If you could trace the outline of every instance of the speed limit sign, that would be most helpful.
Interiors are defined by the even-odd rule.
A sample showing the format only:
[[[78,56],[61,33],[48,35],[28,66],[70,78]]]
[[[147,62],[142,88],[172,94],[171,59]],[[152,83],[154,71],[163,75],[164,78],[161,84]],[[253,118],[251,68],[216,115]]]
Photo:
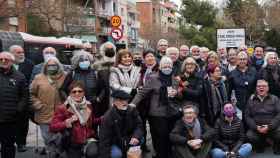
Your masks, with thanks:
[[[111,23],[112,27],[119,27],[121,24],[121,17],[119,16],[112,16],[111,19]]]

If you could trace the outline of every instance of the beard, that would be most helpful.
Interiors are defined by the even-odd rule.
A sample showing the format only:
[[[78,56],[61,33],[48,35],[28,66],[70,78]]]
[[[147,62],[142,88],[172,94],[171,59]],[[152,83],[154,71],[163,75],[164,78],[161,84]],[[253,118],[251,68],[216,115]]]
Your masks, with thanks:
[[[17,59],[16,62],[17,63],[19,64],[24,62],[25,61],[25,57],[19,59]]]

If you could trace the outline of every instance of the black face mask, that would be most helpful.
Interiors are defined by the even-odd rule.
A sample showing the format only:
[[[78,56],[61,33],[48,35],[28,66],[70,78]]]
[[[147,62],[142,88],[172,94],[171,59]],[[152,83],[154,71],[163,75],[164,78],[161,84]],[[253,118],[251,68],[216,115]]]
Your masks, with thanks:
[[[133,61],[136,67],[137,66],[141,66],[142,62],[142,60],[140,59],[135,59],[137,60],[133,60]]]
[[[107,48],[105,51],[105,56],[110,57],[114,57],[115,53],[114,49],[112,48]]]

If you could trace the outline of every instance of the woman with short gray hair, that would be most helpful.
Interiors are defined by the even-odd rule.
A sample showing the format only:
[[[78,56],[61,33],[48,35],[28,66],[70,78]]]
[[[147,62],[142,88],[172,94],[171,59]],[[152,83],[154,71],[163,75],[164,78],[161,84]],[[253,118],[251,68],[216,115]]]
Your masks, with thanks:
[[[69,92],[68,93],[68,88],[72,81],[82,81],[85,86],[85,95],[87,100],[88,100],[94,105],[97,99],[96,97],[96,93],[97,81],[96,72],[92,67],[93,62],[94,64],[94,59],[92,55],[89,53],[83,50],[78,50],[80,51],[75,51],[73,52],[73,56],[71,60],[73,70],[67,74],[65,81],[61,89],[65,94],[65,96],[68,96]]]

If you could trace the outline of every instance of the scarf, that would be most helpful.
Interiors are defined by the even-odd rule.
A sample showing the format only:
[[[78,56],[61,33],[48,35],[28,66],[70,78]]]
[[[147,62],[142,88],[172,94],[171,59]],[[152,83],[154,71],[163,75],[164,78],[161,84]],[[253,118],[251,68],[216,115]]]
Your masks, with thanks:
[[[216,82],[215,82],[211,80],[208,82],[210,82],[211,90],[211,94],[212,104],[214,116],[218,116],[218,114],[222,111],[222,107],[224,102],[227,101],[228,97],[227,98],[227,93],[225,85],[221,80]]]
[[[146,69],[147,68],[144,74],[143,81],[144,86],[146,82],[149,78],[149,76],[153,71],[154,66],[155,68],[156,63],[150,66],[146,65]]]
[[[188,134],[194,139],[200,139],[201,137],[201,126],[199,120],[197,118],[191,123],[189,123],[183,120],[184,122],[184,124],[187,129],[189,133]]]
[[[125,66],[120,64],[117,66],[119,67],[113,70],[118,74],[120,85],[123,86],[132,88],[136,88],[138,85],[140,78],[140,72],[141,68],[137,67],[132,64],[129,66]]]
[[[159,72],[159,79],[162,85],[160,88],[159,97],[159,103],[162,103],[162,105],[168,105],[169,101],[168,103],[168,94],[167,87],[172,86],[172,74],[168,75],[163,74],[160,70]]]
[[[88,111],[87,105],[90,104],[86,99],[87,98],[83,97],[82,102],[78,103],[77,102],[73,100],[71,96],[69,96],[66,100],[64,104],[65,105],[70,105],[71,110],[73,111],[78,118],[80,123],[82,126],[86,125],[87,122],[91,114],[91,111]]]

